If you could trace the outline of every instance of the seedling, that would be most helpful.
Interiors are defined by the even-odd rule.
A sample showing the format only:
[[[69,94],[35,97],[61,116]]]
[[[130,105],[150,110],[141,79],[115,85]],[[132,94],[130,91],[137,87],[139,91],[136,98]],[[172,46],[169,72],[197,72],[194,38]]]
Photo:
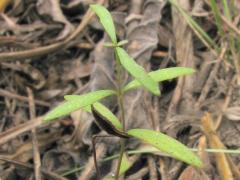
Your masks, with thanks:
[[[109,134],[116,136],[121,138],[121,148],[117,170],[115,175],[115,179],[118,179],[120,174],[122,175],[128,168],[130,165],[126,160],[124,155],[125,147],[125,139],[131,137],[136,138],[155,147],[160,151],[168,154],[174,158],[196,167],[202,167],[202,163],[199,158],[184,145],[172,138],[160,132],[144,129],[131,129],[126,131],[125,127],[124,110],[124,105],[123,100],[124,94],[131,90],[133,90],[142,86],[148,91],[155,95],[159,96],[160,92],[158,83],[162,81],[171,79],[180,76],[194,73],[194,70],[190,68],[180,67],[162,69],[148,73],[130,57],[126,51],[122,48],[120,46],[126,43],[126,40],[117,43],[117,38],[113,21],[109,12],[105,7],[98,5],[91,5],[91,8],[99,18],[101,23],[112,42],[110,43],[106,43],[106,47],[113,49],[115,55],[116,71],[116,76],[118,87],[114,90],[101,90],[81,95],[68,95],[64,97],[66,101],[51,111],[45,116],[44,120],[49,121],[68,114],[81,108],[93,114],[98,125]],[[106,107],[98,101],[104,98],[112,95],[117,96],[120,114],[120,120]],[[121,82],[122,72],[122,68],[126,70],[132,76],[134,80],[124,86]]]

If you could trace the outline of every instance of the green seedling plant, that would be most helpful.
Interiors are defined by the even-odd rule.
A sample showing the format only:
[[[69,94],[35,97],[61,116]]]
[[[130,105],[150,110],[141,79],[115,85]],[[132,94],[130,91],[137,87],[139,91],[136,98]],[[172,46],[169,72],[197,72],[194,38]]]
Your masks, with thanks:
[[[160,96],[159,84],[158,83],[162,81],[172,79],[182,75],[187,75],[195,72],[193,69],[184,67],[175,67],[158,70],[147,73],[142,67],[135,62],[121,46],[127,43],[127,40],[125,40],[118,42],[114,25],[111,15],[105,7],[98,5],[90,5],[91,9],[95,12],[106,32],[112,41],[105,44],[106,48],[112,48],[115,56],[117,89],[113,89],[100,90],[81,95],[64,95],[65,101],[47,114],[43,119],[47,122],[66,115],[72,112],[81,109],[93,114],[95,121],[101,129],[105,130],[109,134],[121,138],[121,148],[118,162],[118,166],[114,178],[117,179],[132,165],[127,159],[125,152],[125,140],[129,138],[136,138],[152,146],[174,158],[199,168],[202,167],[202,162],[193,152],[184,145],[176,140],[160,132],[147,129],[134,129],[126,130],[125,126],[124,111],[124,104],[123,100],[126,93],[137,88],[143,87],[148,91],[157,96]],[[110,96],[116,96],[120,113],[119,119],[104,105],[99,101]],[[123,69],[126,71],[132,76],[133,80],[125,85],[122,82]],[[96,168],[98,179],[100,179],[100,174],[97,165],[95,151],[94,149],[94,155]],[[114,179],[109,177],[104,179]]]

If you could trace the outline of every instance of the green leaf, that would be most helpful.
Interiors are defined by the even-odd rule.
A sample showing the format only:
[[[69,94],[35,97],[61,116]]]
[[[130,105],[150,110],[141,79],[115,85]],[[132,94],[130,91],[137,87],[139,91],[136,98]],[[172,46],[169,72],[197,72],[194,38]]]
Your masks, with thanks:
[[[230,9],[228,4],[228,0],[222,0],[223,7],[225,16],[227,17],[227,19],[231,21],[231,16]]]
[[[218,27],[218,31],[219,31],[221,36],[224,37],[224,29],[223,29],[224,27],[222,23],[221,14],[220,9],[219,11],[218,2],[217,4],[216,0],[210,0],[210,5],[212,9],[213,14],[215,18],[216,26]]]
[[[120,61],[120,62],[125,69],[142,84],[145,88],[151,92],[156,95],[160,95],[160,91],[159,88],[158,83],[153,80],[145,71],[144,68],[139,65],[127,54],[125,50],[119,47],[116,48],[117,55]]]
[[[179,76],[185,75],[192,74],[196,71],[190,68],[182,67],[173,67],[171,68],[162,69],[154,71],[153,71],[147,74],[154,80],[154,81],[159,82],[166,80],[169,80],[175,78]],[[134,89],[142,85],[136,80],[134,80],[130,82],[124,87],[124,92],[128,91],[132,89]]]
[[[118,44],[117,43],[116,33],[114,25],[110,12],[103,6],[97,4],[95,5],[90,5],[91,9],[96,13],[99,18],[102,25],[107,33],[114,44]]]
[[[106,106],[99,102],[97,102],[93,104],[95,109],[99,112],[101,112],[101,115],[105,117],[106,117],[106,119],[110,121],[113,126],[120,131],[123,131],[123,127],[119,120]],[[68,101],[75,100],[78,98],[82,98],[78,96],[76,98],[75,94],[74,96],[68,96],[64,98]],[[84,109],[84,110],[90,113],[92,113],[91,110],[91,105],[89,105],[82,108]]]
[[[119,42],[118,42],[117,46],[122,46],[128,43],[128,40],[123,40]]]
[[[104,105],[101,103],[97,102],[93,104],[95,109],[99,112],[101,112],[101,115],[105,117],[106,117],[106,119],[110,121],[113,126],[120,131],[123,131],[123,127],[118,118]],[[87,106],[83,108],[85,110],[89,112],[91,112],[91,106]]]
[[[143,129],[132,129],[128,131],[128,134],[141,140],[155,147],[161,151],[164,152],[177,159],[185,162],[191,165],[198,167],[202,167],[202,163],[200,159],[184,145],[176,140],[162,133],[151,130]]]
[[[100,103],[96,102],[95,104],[94,102],[94,107],[99,113],[100,111],[102,115],[111,122],[114,127],[121,131],[123,131],[123,127],[119,120],[107,107]]]
[[[67,95],[63,97],[66,99],[72,99],[69,101],[65,102],[62,104],[61,104],[51,111],[44,117],[44,121],[48,121],[54,119],[68,114],[79,109],[94,103],[95,102],[105,97],[115,94],[115,91],[111,90],[101,90],[93,92],[92,92],[82,95]]]
[[[120,169],[119,174],[122,175],[132,166],[132,162],[128,159],[127,155],[124,153],[122,159]]]
[[[100,112],[93,106],[95,105],[91,105],[91,110],[94,117],[95,121],[98,126],[109,134],[115,136],[123,138],[129,138],[129,135],[128,135],[122,130],[117,129],[112,123],[111,120],[108,119]]]

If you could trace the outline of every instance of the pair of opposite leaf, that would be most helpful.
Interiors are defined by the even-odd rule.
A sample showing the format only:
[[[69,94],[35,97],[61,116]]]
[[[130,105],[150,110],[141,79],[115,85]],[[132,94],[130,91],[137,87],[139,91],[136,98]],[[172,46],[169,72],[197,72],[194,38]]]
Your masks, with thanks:
[[[98,101],[108,96],[116,95],[116,91],[112,90],[98,90],[100,91],[91,92],[87,94],[81,95],[68,95],[64,97],[67,101],[56,108],[47,114],[44,119],[47,121],[66,115],[81,108],[89,112],[92,112],[95,118],[96,123],[103,129],[110,134],[123,138],[135,137],[145,142],[150,144],[155,147],[161,151],[169,154],[173,157],[180,160],[197,167],[201,167],[202,163],[197,156],[193,153],[185,146],[176,140],[170,137],[159,132],[154,131],[145,129],[131,129],[127,132],[123,132],[121,124],[115,115],[113,115],[109,109],[97,101]],[[96,13],[99,18],[102,25],[112,41],[114,50],[117,55],[122,66],[136,79],[127,84],[123,89],[124,93],[128,91],[136,88],[140,86],[144,87],[151,92],[156,95],[160,95],[159,87],[158,86],[158,82],[165,80],[171,79],[183,75],[191,74],[195,71],[189,68],[180,67],[170,68],[154,71],[147,74],[144,69],[140,66],[127,54],[125,50],[117,46],[118,42],[117,41],[115,30],[111,15],[105,7],[98,5],[91,5],[92,10]]]
[[[119,47],[114,47],[114,52],[119,60],[122,66],[136,79],[148,90],[155,95],[159,96],[160,94],[159,86],[157,82],[152,79],[145,71],[144,68],[137,64],[128,54],[123,48]],[[102,25],[109,36],[111,40],[113,45],[118,45],[115,28],[111,15],[108,10],[104,7],[99,5],[90,5],[91,9],[96,13],[99,18]]]

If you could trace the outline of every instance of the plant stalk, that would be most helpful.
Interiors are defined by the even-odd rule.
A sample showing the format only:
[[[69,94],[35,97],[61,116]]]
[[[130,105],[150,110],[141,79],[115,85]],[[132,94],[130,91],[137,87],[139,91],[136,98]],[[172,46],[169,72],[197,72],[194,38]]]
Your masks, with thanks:
[[[122,83],[121,77],[122,79],[122,69],[119,58],[116,51],[116,48],[114,48],[114,52],[116,65],[116,72],[117,86],[117,98],[120,114],[120,121],[122,122],[123,128],[123,132],[127,131],[126,130],[125,123],[125,117],[123,101],[124,96],[123,92]],[[125,141],[122,137],[121,142],[121,146],[120,155],[118,161],[117,170],[115,176],[116,180],[120,179],[119,178],[120,169],[121,165],[122,158],[125,150]]]

